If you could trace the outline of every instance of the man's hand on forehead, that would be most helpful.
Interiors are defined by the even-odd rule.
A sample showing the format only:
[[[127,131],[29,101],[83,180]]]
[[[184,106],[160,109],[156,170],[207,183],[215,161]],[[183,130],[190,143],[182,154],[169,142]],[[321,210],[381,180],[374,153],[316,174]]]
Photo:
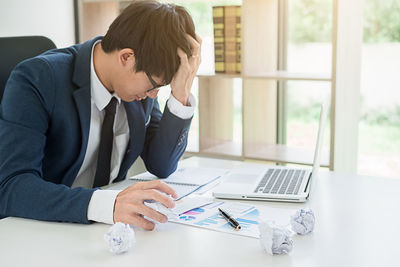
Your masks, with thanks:
[[[177,53],[180,59],[180,65],[177,72],[174,76],[171,82],[171,88],[173,96],[184,105],[187,106],[193,81],[195,77],[201,62],[201,45],[202,41],[200,37],[196,34],[196,39],[191,36],[187,33],[188,42],[189,40],[192,50],[192,56],[188,57],[186,53],[180,48],[177,49]]]

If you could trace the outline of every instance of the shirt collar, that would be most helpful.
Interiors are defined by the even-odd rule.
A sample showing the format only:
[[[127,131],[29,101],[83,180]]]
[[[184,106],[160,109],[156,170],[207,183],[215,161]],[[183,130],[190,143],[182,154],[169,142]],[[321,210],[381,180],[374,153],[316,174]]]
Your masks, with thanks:
[[[115,92],[112,94],[106,89],[99,79],[97,75],[94,67],[93,58],[94,48],[97,43],[101,42],[101,40],[98,40],[93,44],[91,54],[91,71],[90,75],[91,83],[91,97],[92,99],[99,111],[101,111],[107,106],[113,96],[114,97],[118,100],[118,106],[121,102],[120,98]]]

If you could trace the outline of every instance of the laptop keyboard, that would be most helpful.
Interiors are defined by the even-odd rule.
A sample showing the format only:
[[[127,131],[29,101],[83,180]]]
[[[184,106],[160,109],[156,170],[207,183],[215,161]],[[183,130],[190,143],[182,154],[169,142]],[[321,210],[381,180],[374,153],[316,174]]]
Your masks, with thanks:
[[[254,191],[254,193],[284,194],[298,194],[299,189],[302,182],[305,174],[305,170],[289,169],[269,169],[260,182]]]

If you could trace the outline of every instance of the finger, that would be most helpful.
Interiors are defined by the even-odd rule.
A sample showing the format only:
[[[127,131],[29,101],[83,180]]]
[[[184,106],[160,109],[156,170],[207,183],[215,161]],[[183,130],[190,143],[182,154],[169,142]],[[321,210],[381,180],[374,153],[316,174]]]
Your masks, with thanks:
[[[192,66],[189,62],[187,54],[180,48],[178,48],[177,51],[177,53],[180,59],[180,64],[177,74],[178,76],[178,74],[185,78],[184,80],[186,81],[188,77],[192,72]]]
[[[115,223],[120,222],[137,226],[147,230],[153,230],[155,226],[156,225],[152,222],[143,218],[143,217],[138,214],[131,213],[127,213],[127,214],[117,221],[115,221]]]
[[[177,53],[181,61],[181,66],[185,67],[189,67],[189,63],[187,54],[180,48],[178,46]]]
[[[142,201],[147,200],[153,200],[157,201],[161,203],[168,208],[173,208],[175,207],[175,203],[174,202],[170,197],[164,194],[163,194],[159,191],[152,189],[147,189],[149,190],[144,190],[142,191],[140,196],[139,197]]]
[[[136,183],[136,189],[140,189],[144,190],[149,189],[156,189],[167,194],[173,196],[171,197],[177,198],[178,196],[173,188],[168,185],[165,183],[159,180],[155,180],[153,181],[152,181]]]
[[[192,55],[195,56],[199,56],[200,52],[200,43],[191,36],[187,34],[187,37],[192,48]]]
[[[153,230],[155,226],[156,225],[152,222],[146,219],[139,215],[135,214],[136,215],[132,215],[132,219],[130,220],[133,222],[129,224],[133,224],[147,230]]]
[[[199,66],[201,62],[201,43],[202,41],[200,37],[196,34],[195,36],[196,38],[195,40],[192,36],[188,35],[188,39],[191,45],[192,49],[192,55],[189,60],[189,62],[192,68],[192,73],[196,74]]]
[[[201,47],[202,42],[202,38],[198,35],[196,33],[195,38],[196,36],[196,40],[200,45]]]
[[[133,204],[133,208],[135,211],[135,212],[145,216],[161,223],[166,223],[168,220],[167,216],[164,215],[155,210],[154,209],[143,204]]]
[[[196,74],[201,62],[201,55],[197,55],[199,56],[194,56],[190,57],[189,62],[189,63],[191,67],[191,72],[192,74]]]

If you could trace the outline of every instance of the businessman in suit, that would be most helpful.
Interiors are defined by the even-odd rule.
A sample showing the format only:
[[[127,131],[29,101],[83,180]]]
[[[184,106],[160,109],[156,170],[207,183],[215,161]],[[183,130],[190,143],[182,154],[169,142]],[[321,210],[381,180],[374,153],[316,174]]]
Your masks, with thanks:
[[[196,103],[190,89],[200,63],[201,39],[196,35],[192,18],[183,7],[151,1],[136,1],[124,10],[110,26],[105,36],[63,49],[52,50],[21,63],[13,70],[7,83],[0,108],[0,216],[14,216],[40,220],[88,223],[94,221],[106,223],[122,222],[136,225],[145,229],[153,229],[155,225],[144,217],[166,223],[167,217],[144,205],[144,200],[155,200],[170,208],[174,206],[173,197],[177,197],[172,188],[162,182],[156,181],[135,184],[122,191],[102,190],[98,187],[125,179],[128,170],[139,155],[144,160],[147,170],[159,177],[166,177],[175,171],[179,159],[185,150],[188,132]],[[156,95],[161,86],[170,84],[172,93],[162,114],[159,108]]]

